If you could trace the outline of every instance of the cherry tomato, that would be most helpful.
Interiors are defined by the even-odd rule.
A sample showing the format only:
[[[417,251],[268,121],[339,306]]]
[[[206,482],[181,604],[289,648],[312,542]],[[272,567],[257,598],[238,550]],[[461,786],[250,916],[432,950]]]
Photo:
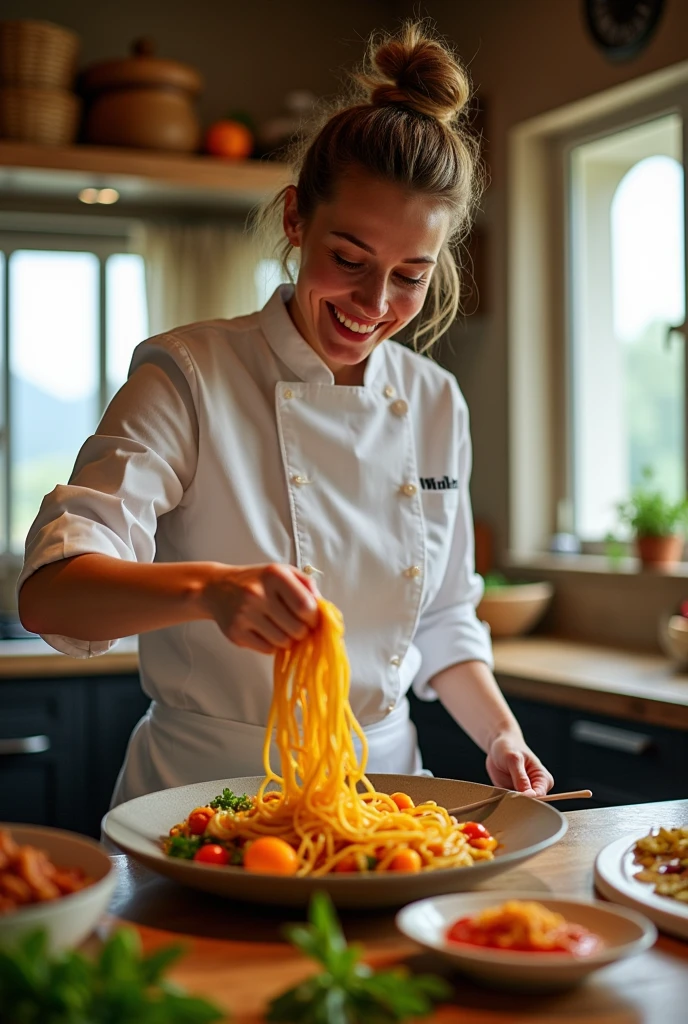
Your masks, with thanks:
[[[337,862],[333,870],[336,873],[345,873],[356,872],[359,870],[357,861],[353,854],[349,854],[341,860]]]
[[[490,838],[490,834],[486,827],[480,823],[474,822],[463,822],[459,827],[461,832],[469,839],[481,839]]]
[[[187,823],[189,831],[194,835],[202,835],[206,830],[208,824],[216,812],[212,808],[206,807],[199,807],[190,813]]]
[[[210,865],[223,866],[228,864],[229,859],[229,855],[226,849],[218,844],[205,844],[198,849],[194,855],[194,861]]]
[[[393,857],[388,866],[388,870],[399,872],[417,872],[421,870],[422,862],[420,855],[417,851],[410,849],[403,849]]]
[[[403,811],[411,809],[415,806],[414,801],[406,794],[402,792],[399,792],[391,794],[391,798],[397,806],[399,810]]]
[[[247,870],[257,873],[284,875],[294,875],[298,869],[299,863],[296,851],[286,842],[278,837],[262,836],[249,844],[246,848],[244,856],[244,866]]]

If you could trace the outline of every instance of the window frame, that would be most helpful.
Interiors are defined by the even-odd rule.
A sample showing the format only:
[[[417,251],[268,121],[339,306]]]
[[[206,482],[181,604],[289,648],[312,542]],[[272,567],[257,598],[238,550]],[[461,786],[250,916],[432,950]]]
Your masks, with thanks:
[[[687,253],[685,290],[688,297],[688,62],[516,125],[509,138],[508,221],[509,469],[509,554],[512,564],[537,563],[549,549],[552,536],[570,523],[574,489],[572,378],[573,311],[572,306],[570,154],[578,146],[674,112],[683,120],[682,146],[684,170],[684,235]],[[602,552],[602,540],[583,544],[585,553]],[[688,440],[688,378],[684,420]]]
[[[0,556],[12,559],[18,558],[18,553],[11,547],[12,525],[11,496],[13,475],[11,462],[12,400],[10,381],[10,304],[9,278],[11,254],[19,250],[69,251],[94,253],[99,262],[98,322],[98,383],[97,416],[101,417],[110,399],[107,376],[107,301],[106,264],[109,257],[117,254],[134,252],[131,242],[131,221],[109,219],[107,223],[84,230],[83,220],[78,224],[50,218],[8,217],[0,215],[0,251],[4,256],[1,288],[4,299],[0,329],[1,354],[0,361]]]
[[[557,141],[554,156],[562,185],[564,222],[562,235],[564,246],[562,258],[564,301],[563,350],[561,361],[564,368],[562,418],[557,429],[564,453],[563,466],[556,495],[557,508],[563,510],[563,519],[572,521],[575,504],[575,469],[576,447],[574,401],[575,376],[574,327],[575,308],[573,298],[575,290],[572,265],[572,249],[575,234],[574,185],[572,178],[572,153],[578,146],[610,137],[621,132],[650,123],[668,115],[677,115],[681,118],[684,203],[684,285],[685,307],[688,312],[688,89],[662,96],[640,109],[621,111],[615,115],[589,124],[581,131],[566,134]],[[684,362],[684,403],[683,418],[686,443],[684,447],[684,478],[688,491],[688,357]],[[597,554],[604,552],[604,539],[594,540],[578,537],[582,553]],[[688,355],[685,323],[682,330],[675,333],[682,335],[685,355]]]

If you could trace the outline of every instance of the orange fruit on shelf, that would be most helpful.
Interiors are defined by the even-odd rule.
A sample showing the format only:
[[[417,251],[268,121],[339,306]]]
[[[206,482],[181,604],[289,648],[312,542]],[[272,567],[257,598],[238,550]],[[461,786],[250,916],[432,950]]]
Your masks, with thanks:
[[[229,120],[221,120],[211,125],[207,131],[205,138],[205,150],[210,154],[227,159],[233,159],[238,160],[247,158],[254,149],[254,138],[248,127],[239,121]]]

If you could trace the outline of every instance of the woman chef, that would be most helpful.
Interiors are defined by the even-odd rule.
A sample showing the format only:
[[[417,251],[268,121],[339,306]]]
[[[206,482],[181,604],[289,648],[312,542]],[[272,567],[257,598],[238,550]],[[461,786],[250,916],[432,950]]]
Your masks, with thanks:
[[[48,494],[29,533],[18,598],[22,622],[58,650],[79,658],[103,654],[120,636],[139,634],[142,685],[153,704],[133,733],[114,797],[116,803],[159,789],[212,779],[262,774],[261,746],[271,698],[273,653],[315,626],[318,591],[342,609],[351,668],[351,705],[369,740],[371,772],[418,773],[422,767],[406,694],[411,685],[422,699],[439,699],[487,755],[487,770],[495,784],[541,796],[553,779],[527,745],[492,676],[490,639],[474,612],[483,587],[475,573],[468,487],[471,460],[467,408],[452,375],[391,339],[422,311],[422,335],[432,341],[454,320],[458,302],[458,279],[449,246],[465,229],[475,195],[474,151],[458,117],[469,97],[466,76],[445,46],[408,24],[399,35],[374,45],[361,80],[368,94],[334,113],[305,148],[295,179],[270,205],[282,217],[286,251],[300,255],[297,283],[279,288],[261,311],[250,316],[192,324],[146,341],[136,349],[128,379],[79,453],[70,481]]]

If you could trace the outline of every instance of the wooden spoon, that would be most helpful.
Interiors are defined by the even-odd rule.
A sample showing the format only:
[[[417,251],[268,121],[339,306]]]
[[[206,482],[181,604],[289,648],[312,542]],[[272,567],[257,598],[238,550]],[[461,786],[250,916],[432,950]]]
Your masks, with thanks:
[[[504,791],[496,795],[475,802],[448,810],[449,814],[455,817],[459,817],[473,810],[496,803],[508,798],[522,795],[515,791]],[[532,798],[542,802],[548,802],[573,799],[584,799],[592,797],[592,792],[589,790],[579,790],[560,793],[550,793],[544,796]]]

